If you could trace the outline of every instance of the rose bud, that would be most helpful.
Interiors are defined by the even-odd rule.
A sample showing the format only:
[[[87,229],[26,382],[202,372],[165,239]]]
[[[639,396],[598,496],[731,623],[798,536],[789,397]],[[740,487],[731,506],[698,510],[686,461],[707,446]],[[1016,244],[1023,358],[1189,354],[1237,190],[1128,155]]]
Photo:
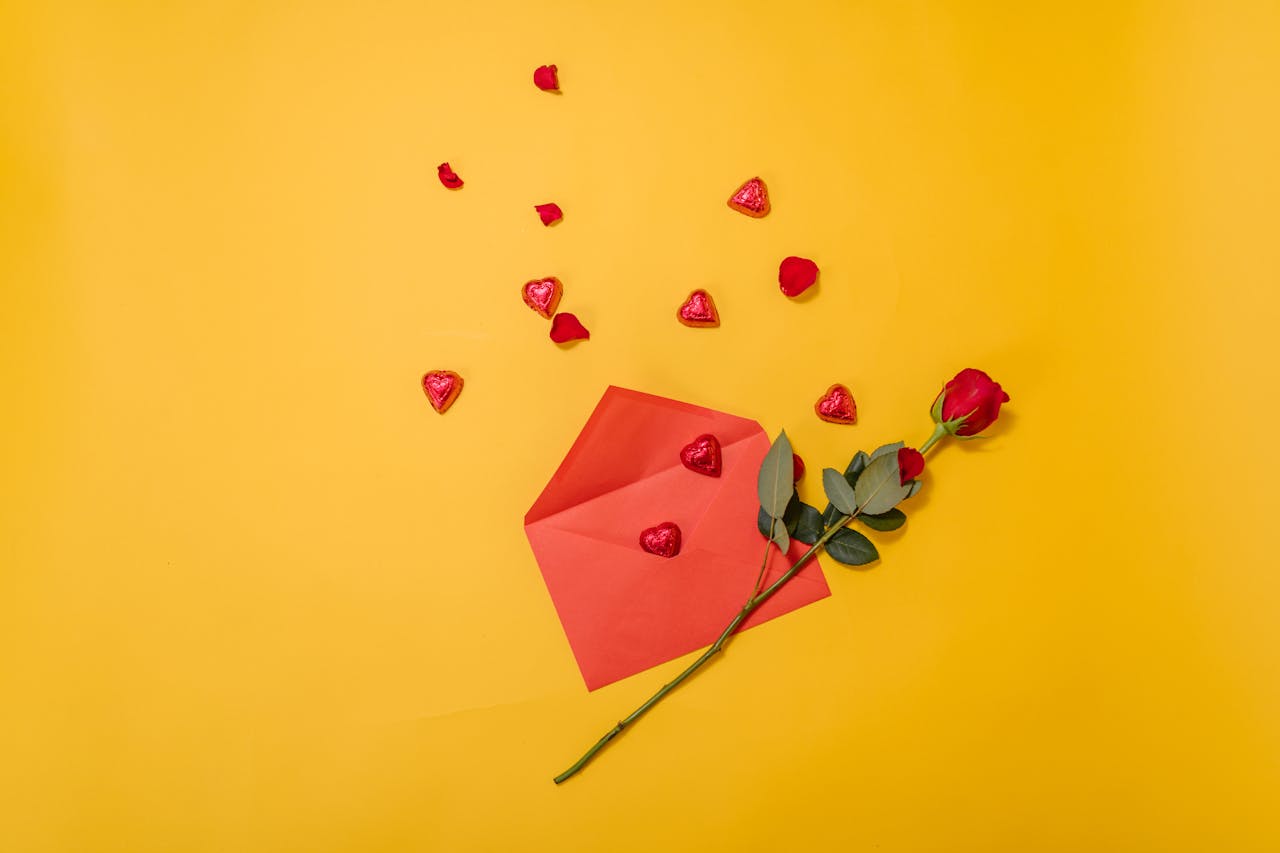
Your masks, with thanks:
[[[446,188],[453,189],[457,189],[463,187],[463,181],[453,170],[448,162],[443,162],[438,167],[438,176],[440,181]]]
[[[799,455],[793,453],[793,481],[798,482],[803,478],[806,470],[804,461]]]
[[[983,431],[997,419],[1001,404],[1010,401],[1009,395],[983,371],[970,368],[961,371],[945,385],[933,404],[931,415],[936,423],[948,433],[963,438],[972,437]]]
[[[897,452],[897,460],[900,473],[900,485],[905,485],[923,472],[925,465],[924,457],[918,450],[908,447],[902,447]]]
[[[558,74],[556,65],[545,65],[537,68],[534,73],[533,78],[535,84],[540,90],[559,92]]]
[[[549,226],[563,218],[563,214],[560,207],[554,203],[543,204],[535,205],[535,209],[539,216],[544,226]]]

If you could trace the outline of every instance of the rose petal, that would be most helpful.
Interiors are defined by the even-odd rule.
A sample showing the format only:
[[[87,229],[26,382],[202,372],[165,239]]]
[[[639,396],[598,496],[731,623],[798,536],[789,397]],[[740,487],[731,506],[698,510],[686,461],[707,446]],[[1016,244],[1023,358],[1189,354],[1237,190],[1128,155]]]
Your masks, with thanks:
[[[454,171],[447,161],[438,165],[438,176],[440,181],[446,188],[453,189],[457,189],[463,187],[463,181]]]
[[[430,403],[437,412],[442,414],[449,409],[461,392],[464,383],[462,377],[454,371],[446,370],[432,370],[425,373],[420,383]]]
[[[534,71],[533,79],[536,86],[543,91],[559,91],[557,65],[544,65],[539,67]]]
[[[560,207],[554,203],[536,205],[535,208],[544,226],[548,226],[562,219],[563,215]]]
[[[925,467],[925,461],[923,456],[916,448],[904,447],[897,451],[897,460],[900,473],[900,485],[904,485],[921,474]]]
[[[553,316],[550,334],[551,339],[557,343],[564,343],[577,340],[589,339],[590,333],[572,313],[563,312]]]
[[[801,294],[816,282],[819,270],[815,262],[809,259],[790,255],[781,262],[779,270],[779,282],[782,292],[789,297],[795,297]]]
[[[729,207],[748,216],[755,218],[763,217],[768,214],[771,208],[766,185],[759,177],[754,177],[741,185],[728,201]]]
[[[556,277],[548,277],[543,279],[533,280],[525,283],[522,288],[522,298],[527,305],[542,317],[550,319],[555,312],[563,293],[562,283]]]

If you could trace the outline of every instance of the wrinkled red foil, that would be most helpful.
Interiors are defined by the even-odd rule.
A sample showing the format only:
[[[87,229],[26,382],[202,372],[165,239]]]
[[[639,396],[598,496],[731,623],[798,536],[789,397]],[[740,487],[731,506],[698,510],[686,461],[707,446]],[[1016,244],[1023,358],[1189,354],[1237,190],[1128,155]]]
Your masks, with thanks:
[[[541,279],[528,281],[522,286],[522,296],[524,301],[528,306],[542,317],[550,319],[554,314],[563,294],[563,288],[561,282],[554,276]]]
[[[815,411],[820,419],[828,422],[840,424],[855,424],[857,415],[856,404],[852,395],[848,388],[838,383],[830,386],[826,393],[814,404]]]
[[[647,552],[667,559],[676,556],[679,552],[682,544],[681,529],[673,522],[664,522],[660,524],[642,531],[639,537],[639,541],[642,549]]]
[[[819,270],[815,262],[809,259],[790,255],[781,262],[779,270],[779,282],[782,292],[789,297],[799,296],[816,282]]]
[[[438,412],[442,414],[450,408],[461,392],[464,383],[462,377],[455,372],[447,370],[432,370],[425,373],[421,381],[424,392],[433,408]]]
[[[564,343],[577,340],[589,339],[590,333],[572,313],[562,312],[554,316],[550,333],[551,339],[557,343]]]
[[[458,176],[450,166],[448,162],[443,162],[438,167],[438,176],[440,181],[446,188],[453,189],[461,188],[464,184],[463,180]]]
[[[713,300],[709,293],[703,289],[698,289],[691,292],[685,301],[678,310],[677,315],[679,322],[689,327],[714,327],[720,325],[718,313]]]
[[[757,176],[743,183],[728,201],[729,207],[748,216],[755,218],[763,217],[768,214],[771,208],[765,183]]]
[[[720,477],[722,469],[721,445],[714,434],[702,434],[681,449],[680,454],[681,463],[689,470],[712,477]]]

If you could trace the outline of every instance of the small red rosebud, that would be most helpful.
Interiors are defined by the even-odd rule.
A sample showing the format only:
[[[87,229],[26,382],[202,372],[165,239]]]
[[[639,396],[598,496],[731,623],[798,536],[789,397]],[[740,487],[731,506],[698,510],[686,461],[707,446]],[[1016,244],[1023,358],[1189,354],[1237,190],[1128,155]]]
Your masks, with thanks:
[[[464,182],[453,170],[448,162],[443,162],[438,167],[438,176],[440,181],[446,188],[453,189],[457,189],[462,187]]]
[[[557,65],[544,65],[537,68],[534,73],[533,78],[535,84],[540,90],[559,92]]]
[[[780,288],[787,297],[795,297],[801,294],[816,282],[819,270],[815,262],[809,259],[793,256],[789,256],[781,262],[779,270],[779,280]]]
[[[983,371],[970,368],[961,371],[946,384],[933,405],[932,415],[935,421],[942,424],[950,434],[964,437],[976,435],[992,424],[998,417],[1000,406],[1010,400],[1009,395]]]
[[[908,447],[902,447],[897,452],[897,460],[900,473],[900,485],[905,485],[920,475],[925,467],[925,461],[923,456],[918,450]]]
[[[797,454],[793,454],[793,481],[798,482],[803,478],[806,470],[804,460]]]
[[[548,226],[562,219],[563,215],[560,207],[554,203],[535,205],[535,209],[539,216],[543,225]]]
[[[572,313],[562,312],[553,316],[550,337],[555,343],[565,343],[578,340],[589,339],[590,333]]]

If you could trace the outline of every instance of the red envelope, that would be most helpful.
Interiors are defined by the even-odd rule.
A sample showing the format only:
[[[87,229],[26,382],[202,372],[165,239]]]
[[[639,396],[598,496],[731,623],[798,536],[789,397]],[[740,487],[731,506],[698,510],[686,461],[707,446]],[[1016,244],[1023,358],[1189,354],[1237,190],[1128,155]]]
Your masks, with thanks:
[[[757,473],[771,440],[755,421],[640,392],[610,386],[545,489],[525,517],[525,530],[589,691],[711,644],[748,599],[758,574],[765,541],[757,529]],[[815,559],[744,623],[743,630],[830,595],[829,589]],[[715,434],[722,447],[722,476],[714,478],[685,469],[678,456],[681,448],[703,433]],[[670,559],[646,553],[639,546],[640,531],[665,521],[678,523],[683,535],[682,552]],[[786,558],[772,551],[769,579],[779,577],[808,547],[795,541]]]

